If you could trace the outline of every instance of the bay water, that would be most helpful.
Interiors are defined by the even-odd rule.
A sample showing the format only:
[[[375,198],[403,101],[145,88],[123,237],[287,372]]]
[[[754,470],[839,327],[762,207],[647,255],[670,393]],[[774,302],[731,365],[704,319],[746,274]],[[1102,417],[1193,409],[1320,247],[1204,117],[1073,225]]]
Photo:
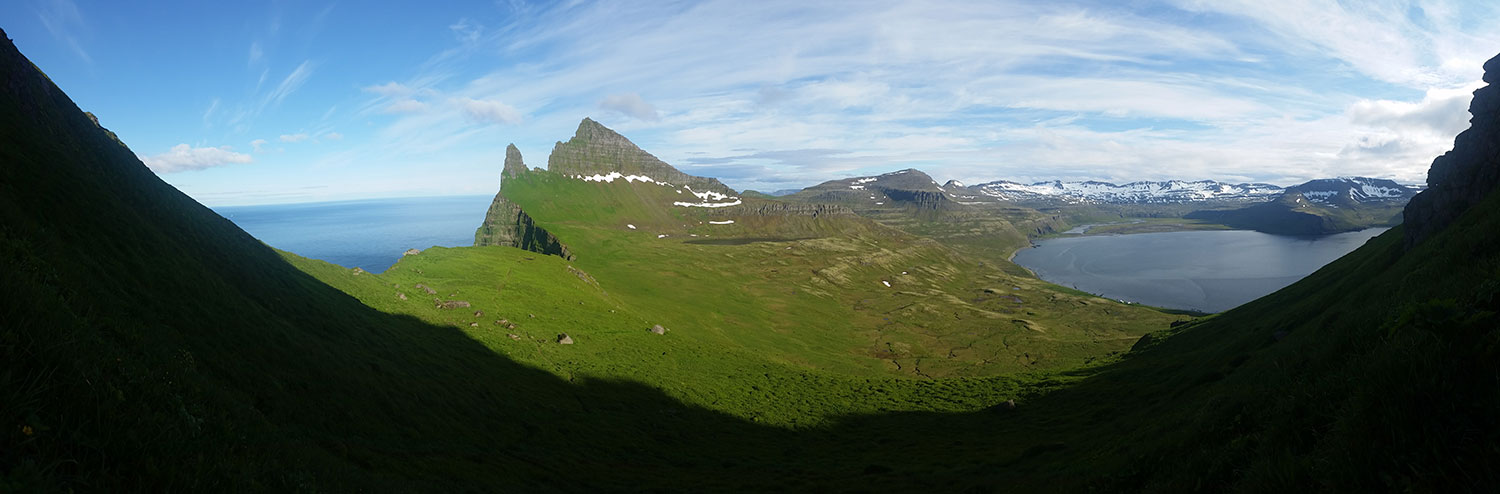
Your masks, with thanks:
[[[1020,249],[1013,260],[1047,281],[1109,298],[1160,307],[1208,312],[1221,312],[1278,290],[1306,276],[1384,232],[1387,228],[1373,228],[1360,231],[1320,236],[1283,236],[1244,230],[1193,231],[1117,235],[1069,236],[1036,241],[1035,247]]]

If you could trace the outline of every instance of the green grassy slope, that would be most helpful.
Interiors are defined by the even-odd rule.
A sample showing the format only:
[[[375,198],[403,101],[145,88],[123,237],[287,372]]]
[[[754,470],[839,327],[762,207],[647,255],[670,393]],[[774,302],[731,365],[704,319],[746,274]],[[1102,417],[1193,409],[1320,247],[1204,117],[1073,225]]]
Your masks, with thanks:
[[[749,317],[754,306],[710,286],[732,278],[757,291],[780,283],[854,295],[906,264],[939,265],[945,255],[901,234],[852,222],[834,228],[800,220],[759,230],[844,236],[839,240],[712,245],[681,243],[681,235],[717,235],[697,210],[675,214],[637,209],[620,194],[656,194],[628,189],[587,189],[614,198],[573,212],[591,223],[549,222],[581,245],[572,271],[565,260],[508,248],[434,249],[404,259],[385,275],[360,274],[274,251],[159,180],[5,42],[0,51],[0,283],[9,289],[0,302],[0,490],[87,491],[765,491],[1400,490],[1452,492],[1497,486],[1496,289],[1500,284],[1500,197],[1495,196],[1411,251],[1401,250],[1400,227],[1284,291],[1218,316],[1153,337],[1124,359],[1075,371],[1014,377],[928,379],[861,368],[862,357],[798,363],[790,341],[827,351],[833,344],[821,332],[763,341],[733,332],[751,329],[704,315],[706,302]],[[820,325],[873,317],[844,302],[813,318]],[[939,271],[920,288],[956,288],[980,275]],[[769,321],[816,304],[788,297],[757,320]],[[811,261],[771,255],[785,246],[812,250]],[[706,294],[686,298],[667,289],[677,280]],[[471,302],[468,308],[438,309],[430,298]],[[777,282],[782,260],[804,272]],[[899,265],[839,256],[885,254]],[[578,340],[567,347],[548,342],[564,330]],[[611,224],[644,216],[634,234]],[[656,320],[673,329],[665,336],[645,332]],[[1015,409],[979,409],[1014,397]],[[546,187],[596,187],[580,181]]]
[[[1127,347],[1140,335],[1166,325],[1177,317],[1106,300],[1059,291],[1033,278],[1006,274],[998,265],[966,258],[931,240],[920,238],[850,215],[756,214],[763,201],[748,199],[745,206],[719,209],[670,207],[671,202],[683,200],[674,188],[648,184],[584,182],[541,171],[507,181],[501,192],[569,244],[577,257],[575,263],[629,308],[655,320],[693,329],[681,336],[747,350],[762,359],[812,369],[856,375],[905,375],[913,377],[973,376],[1072,368]]]

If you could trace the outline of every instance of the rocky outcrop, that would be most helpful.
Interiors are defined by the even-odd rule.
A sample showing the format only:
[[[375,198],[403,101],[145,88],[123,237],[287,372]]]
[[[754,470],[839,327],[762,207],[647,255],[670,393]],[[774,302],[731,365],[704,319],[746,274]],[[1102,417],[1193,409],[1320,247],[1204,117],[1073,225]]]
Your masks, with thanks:
[[[503,166],[502,175],[502,181],[505,179],[518,177],[528,172],[527,168],[523,161],[522,156],[518,148],[512,143],[507,146],[506,151],[506,155]]]
[[[920,190],[884,188],[880,190],[893,201],[915,207],[919,209],[930,209],[934,210],[950,208],[954,205],[944,193]]]
[[[682,172],[640,148],[624,136],[586,117],[580,124],[573,138],[566,142],[557,142],[548,161],[548,171],[569,176],[580,175],[584,176],[601,175],[617,172],[623,175],[639,175],[649,177],[655,181],[690,187],[697,192],[716,192],[732,196],[737,195],[734,191],[714,178],[696,177]]]
[[[841,205],[823,204],[762,203],[754,205],[744,205],[721,208],[713,212],[720,216],[730,217],[751,216],[807,216],[814,217],[841,216],[850,216],[854,214],[850,208]]]
[[[476,232],[474,246],[500,245],[514,247],[547,255],[555,255],[570,260],[577,258],[570,251],[554,234],[536,225],[533,219],[517,205],[504,198],[502,190],[494,199],[486,215],[483,225]]]
[[[476,230],[474,246],[500,245],[513,247],[549,255],[556,255],[572,261],[575,258],[568,248],[552,233],[536,225],[534,219],[525,212],[522,208],[505,197],[504,192],[506,179],[518,177],[528,172],[523,163],[519,150],[512,144],[507,149],[507,155],[502,173],[502,187],[493,200],[487,212],[483,224]]]
[[[1408,248],[1440,231],[1492,192],[1500,182],[1500,122],[1496,121],[1500,108],[1500,89],[1494,85],[1500,81],[1500,54],[1485,63],[1483,81],[1490,84],[1475,91],[1469,110],[1471,114],[1471,127],[1458,135],[1452,150],[1435,159],[1428,173],[1427,189],[1414,197],[1403,212]]]

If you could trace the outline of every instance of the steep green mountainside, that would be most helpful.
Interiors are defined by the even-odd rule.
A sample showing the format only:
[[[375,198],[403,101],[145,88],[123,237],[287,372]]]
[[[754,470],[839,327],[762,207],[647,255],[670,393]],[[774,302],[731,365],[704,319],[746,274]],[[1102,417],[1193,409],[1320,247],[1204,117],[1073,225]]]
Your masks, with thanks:
[[[574,260],[501,246],[431,250],[407,257],[378,277],[274,251],[161,181],[6,42],[0,48],[0,279],[10,291],[0,304],[0,491],[810,491],[959,492],[1024,491],[1489,491],[1500,484],[1497,380],[1500,202],[1492,182],[1450,183],[1454,176],[1497,176],[1494,155],[1472,148],[1499,143],[1487,118],[1458,141],[1453,165],[1434,169],[1429,189],[1447,193],[1422,202],[1437,222],[1407,221],[1425,234],[1408,241],[1401,226],[1287,289],[1227,313],[1152,334],[1125,356],[1075,370],[931,379],[861,364],[882,359],[828,351],[850,338],[834,324],[860,328],[888,317],[910,327],[950,314],[861,313],[857,301],[892,306],[949,295],[995,313],[1011,277],[961,265],[965,256],[835,209],[748,201],[733,208],[662,208],[677,189],[646,183],[588,182],[545,171],[513,179],[503,192],[577,252]],[[1153,313],[1061,293],[1053,302],[1088,314]],[[1022,304],[1044,304],[1055,290],[1022,284]],[[591,200],[551,204],[543,198],[578,192]],[[817,238],[754,240],[768,232]],[[897,294],[899,282],[916,285],[914,295]],[[566,331],[574,343],[554,343]]]
[[[620,300],[621,308],[681,330],[679,336],[719,348],[739,348],[760,359],[811,371],[863,376],[902,375],[912,377],[978,376],[1079,367],[1126,348],[1141,334],[1163,327],[1177,317],[1055,288],[1030,277],[1005,272],[999,264],[970,259],[934,241],[882,226],[841,205],[794,204],[747,197],[718,195],[652,179],[604,176],[611,163],[574,163],[571,175],[535,170],[504,178],[497,200],[525,209],[533,221],[568,245],[573,264]],[[604,155],[645,154],[617,134],[586,119],[570,145],[598,150],[612,146],[624,148]],[[473,254],[455,253],[444,257],[443,266],[457,270],[477,261]],[[388,273],[405,273],[405,259]],[[658,173],[676,176],[681,172],[658,167]],[[610,136],[602,143],[591,142],[592,136]]]

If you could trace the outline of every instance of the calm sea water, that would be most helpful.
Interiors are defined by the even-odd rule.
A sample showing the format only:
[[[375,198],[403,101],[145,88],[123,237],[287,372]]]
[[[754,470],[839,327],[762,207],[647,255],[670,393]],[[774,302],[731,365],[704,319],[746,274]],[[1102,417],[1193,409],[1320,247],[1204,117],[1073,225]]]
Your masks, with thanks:
[[[1273,235],[1250,231],[1201,231],[1069,237],[1038,241],[1036,248],[1023,248],[1014,258],[1015,262],[1031,270],[1044,280],[1111,298],[1161,307],[1216,312],[1227,310],[1285,287],[1360,246],[1388,229],[1378,228],[1354,232],[1314,237]]]
[[[475,231],[483,220],[492,196],[453,196],[444,197],[384,199],[276,205],[220,207],[213,209],[252,235],[274,247],[306,257],[323,260],[349,268],[357,267],[372,272],[382,272],[396,262],[408,248],[449,247],[473,245]]]

